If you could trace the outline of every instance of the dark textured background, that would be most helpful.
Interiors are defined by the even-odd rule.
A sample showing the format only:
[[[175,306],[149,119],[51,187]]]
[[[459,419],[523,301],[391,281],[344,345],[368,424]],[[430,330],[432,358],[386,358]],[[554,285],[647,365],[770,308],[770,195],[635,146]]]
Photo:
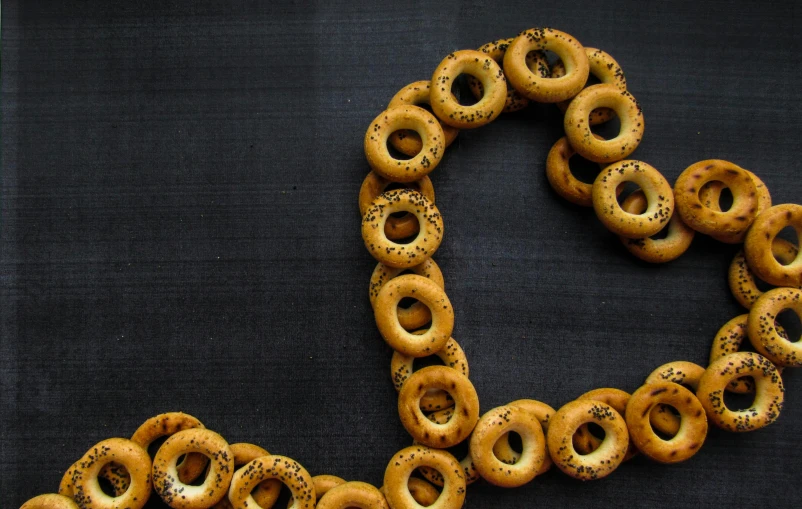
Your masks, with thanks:
[[[163,411],[184,410],[233,441],[251,441],[298,460],[313,474],[328,473],[380,485],[388,458],[411,441],[398,420],[388,366],[391,352],[375,329],[366,293],[374,262],[361,244],[356,194],[368,167],[361,148],[366,127],[402,85],[428,77],[445,54],[539,26],[555,26],[616,56],[645,112],[645,139],[633,156],[657,166],[672,183],[685,166],[704,158],[725,158],[753,170],[766,180],[776,203],[800,201],[802,11],[791,2],[582,2],[493,4],[474,2],[344,2],[196,2],[4,1],[2,6],[2,140],[0,360],[0,508],[12,508],[38,493],[56,491],[62,472],[94,443],[109,436],[129,436],[144,419]],[[464,346],[483,410],[526,396],[559,406],[587,390],[606,385],[633,391],[655,366],[681,358],[705,364],[712,336],[724,322],[742,311],[728,292],[725,273],[736,248],[698,237],[688,254],[667,266],[652,267],[634,260],[589,212],[562,201],[549,189],[543,170],[548,149],[561,135],[561,117],[554,106],[536,106],[479,130],[462,133],[432,177],[447,231],[437,256],[456,312],[455,338]],[[776,425],[741,436],[712,429],[701,453],[682,465],[661,466],[639,457],[603,481],[582,484],[554,470],[520,489],[506,490],[480,484],[468,490],[469,507],[618,506],[720,507],[724,501],[744,506],[787,506],[801,497],[802,386],[798,373],[788,369],[786,408]]]

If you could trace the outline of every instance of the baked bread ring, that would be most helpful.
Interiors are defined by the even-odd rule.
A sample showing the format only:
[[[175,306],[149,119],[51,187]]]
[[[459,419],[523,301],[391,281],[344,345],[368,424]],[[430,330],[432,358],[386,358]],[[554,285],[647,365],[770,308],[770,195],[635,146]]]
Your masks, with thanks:
[[[546,164],[546,176],[551,186],[557,194],[574,204],[587,207],[592,207],[592,185],[581,181],[574,176],[570,168],[569,161],[576,153],[566,137],[562,137],[553,145],[548,154]],[[594,134],[597,138],[602,139],[599,135]]]
[[[72,478],[74,493],[73,499],[79,507],[97,509],[142,509],[151,495],[150,458],[146,450],[135,442],[122,438],[109,438],[98,443],[87,451],[75,464]],[[97,479],[100,468],[111,462],[121,465],[127,470],[130,480],[130,484],[127,490],[118,496],[111,497],[102,490]]]
[[[404,427],[417,442],[431,447],[448,448],[461,442],[470,435],[479,417],[479,403],[476,391],[469,379],[453,369],[442,366],[428,366],[412,374],[399,392],[398,407],[401,422]],[[454,409],[452,418],[444,424],[438,424],[427,419],[420,409],[420,399],[432,388],[448,391],[454,401]]]
[[[450,337],[454,326],[453,308],[443,289],[430,279],[414,274],[405,274],[392,279],[381,289],[374,304],[374,315],[379,332],[391,348],[406,355],[414,357],[424,357],[435,353],[444,348]],[[405,297],[415,298],[428,307],[432,315],[430,328],[421,334],[413,334],[403,329],[397,317],[398,303]]]
[[[371,509],[389,509],[385,496],[376,488],[370,484],[358,481],[351,481],[333,487],[329,490],[319,499],[316,507],[319,509],[344,509],[348,508]]]
[[[586,47],[585,50],[588,58],[589,66],[589,73],[599,79],[601,83],[612,84],[622,91],[626,91],[626,80],[619,64],[612,56],[600,49]],[[590,113],[589,120],[590,125],[597,125],[608,121],[615,117],[615,112],[608,108],[597,108]],[[565,67],[560,60],[552,66],[551,73],[552,78],[557,78],[565,75]],[[559,109],[564,113],[568,107],[571,101],[567,100],[556,103]]]
[[[433,353],[443,361],[445,366],[458,370],[465,377],[469,377],[469,371],[467,359],[463,350],[453,338],[449,338],[444,347],[440,351]],[[391,374],[395,388],[399,392],[413,371],[414,357],[405,355],[395,350],[391,362]],[[425,411],[435,411],[448,408],[454,405],[453,400],[446,391],[434,390],[426,393],[421,400],[421,408]]]
[[[194,428],[180,431],[170,436],[159,449],[153,461],[152,476],[154,489],[166,504],[176,509],[203,509],[213,506],[225,496],[234,472],[234,455],[225,439],[213,431],[201,428]],[[189,453],[200,453],[211,460],[204,482],[199,485],[190,485],[179,481],[177,473],[177,463],[180,457]]]
[[[784,387],[780,376],[774,364],[762,355],[751,352],[738,352],[721,357],[709,365],[700,381],[697,395],[710,421],[719,427],[729,431],[738,432],[752,431],[768,425],[777,419],[782,409],[784,397]],[[755,398],[751,407],[741,410],[729,410],[724,401],[724,392],[731,380],[751,375],[755,382]]]
[[[656,368],[645,380],[644,385],[666,381],[685,386],[692,391],[696,391],[700,378],[706,369],[694,363],[686,361],[673,361]],[[653,428],[669,436],[675,436],[680,429],[681,421],[668,405],[659,404],[652,411],[650,415],[650,423]]]
[[[372,170],[388,180],[404,183],[419,180],[435,169],[442,158],[445,148],[445,136],[438,120],[430,113],[424,109],[416,106],[398,106],[386,110],[378,115],[370,125],[364,139],[364,149],[367,160]],[[416,155],[409,159],[397,159],[391,155],[387,147],[387,142],[390,135],[398,130],[414,130],[422,140],[423,147]]]
[[[120,496],[127,490],[130,485],[130,476],[124,466],[114,462],[111,462],[104,465],[99,471],[97,475],[98,479],[104,479],[111,485],[114,496]],[[63,475],[59,485],[58,494],[71,498],[75,497],[74,496],[73,472],[78,463],[74,463]]]
[[[594,400],[576,400],[566,404],[558,410],[550,420],[547,435],[547,444],[551,459],[557,467],[565,473],[580,480],[594,480],[603,478],[613,472],[624,459],[629,443],[629,438],[624,418],[609,405]],[[573,445],[573,436],[581,425],[593,422],[605,430],[605,436],[598,448],[589,454],[582,455],[576,451]]]
[[[429,279],[444,289],[444,280],[441,270],[431,257],[422,263],[406,269],[394,268],[378,263],[371,276],[369,291],[369,297],[371,304],[375,311],[374,305],[380,290],[387,282],[396,277],[406,270]],[[425,325],[431,321],[431,312],[424,304],[417,302],[408,307],[397,307],[398,323],[406,330],[416,329]]]
[[[699,198],[702,204],[706,207],[717,211],[721,211],[720,199],[721,193],[727,186],[721,181],[710,181],[701,188],[699,194]],[[757,192],[757,206],[756,217],[772,205],[772,199],[768,189],[764,182],[751,171],[744,169],[752,179],[755,185]],[[746,233],[746,229],[742,233],[734,235],[712,235],[713,238],[722,242],[732,244],[744,243]]]
[[[598,218],[611,232],[627,238],[642,239],[658,233],[671,218],[674,207],[674,198],[670,185],[659,171],[645,162],[634,160],[624,160],[608,166],[596,177],[592,189],[593,206]],[[648,207],[640,214],[633,214],[625,211],[618,202],[617,189],[623,182],[633,182],[640,187],[648,201]]]
[[[622,390],[613,388],[599,388],[585,393],[577,398],[577,400],[589,400],[602,402],[610,406],[618,413],[623,416],[630,397],[630,394]],[[591,433],[587,424],[583,424],[577,430],[573,438],[574,447],[582,454],[587,454],[598,448],[602,440]],[[638,450],[630,440],[630,442],[625,455],[623,461],[627,461],[638,454]]]
[[[394,268],[408,268],[422,263],[433,255],[441,243],[443,234],[443,222],[437,207],[420,193],[410,189],[395,189],[384,193],[375,199],[363,217],[362,226],[362,235],[366,248],[377,261]],[[414,240],[407,244],[399,244],[387,238],[385,234],[385,223],[394,212],[409,212],[416,216],[420,229]]]
[[[19,509],[79,509],[79,506],[69,497],[59,494],[43,494],[32,498],[25,502]]]
[[[802,290],[793,288],[776,288],[765,293],[754,303],[748,315],[748,333],[751,343],[757,351],[778,366],[786,366],[797,367],[802,366],[802,343],[798,340],[792,343],[786,334],[781,334],[776,322],[777,317],[785,310],[791,310],[802,320]]]
[[[469,451],[468,454],[459,462],[463,469],[466,485],[470,485],[481,478],[474,465]],[[427,467],[420,467],[418,470],[421,475],[434,485],[441,487],[443,486],[444,478],[437,470]],[[427,415],[428,419],[437,424],[446,424],[454,414],[454,408],[447,408],[442,410],[436,411]],[[415,440],[412,445],[419,445]]]
[[[747,171],[725,160],[704,160],[693,164],[684,170],[677,179],[674,186],[674,194],[678,211],[686,225],[703,234],[730,237],[740,234],[745,231],[756,217],[758,203],[756,185]],[[711,181],[721,181],[732,191],[733,201],[731,208],[725,212],[720,212],[720,207],[710,208],[704,206],[699,195],[701,188]]]
[[[392,182],[371,171],[364,180],[360,189],[359,198],[360,216],[363,217],[375,199],[381,195]],[[412,214],[406,213],[399,217],[389,216],[385,224],[385,236],[389,239],[393,240],[406,238],[418,234],[419,228],[417,220]],[[431,203],[435,203],[435,195],[431,181],[427,175],[419,180],[407,183],[407,187],[417,191],[424,195]]]
[[[300,463],[286,456],[274,455],[270,455],[257,458],[248,463],[234,473],[228,492],[228,497],[234,509],[250,509],[258,507],[251,494],[252,490],[263,481],[276,478],[289,488],[293,500],[290,509],[311,509],[315,507],[317,499],[313,480],[309,473]]]
[[[313,484],[317,501],[326,493],[333,488],[347,482],[343,479],[337,476],[329,475],[319,475],[312,477]],[[294,500],[291,496],[287,505],[287,509],[291,508],[294,502]],[[263,481],[266,482],[272,482],[277,480],[272,480],[270,481]],[[281,485],[280,481],[276,481]],[[260,506],[263,507],[270,507],[268,506]]]
[[[280,496],[282,484],[277,480],[268,480],[259,484],[251,494],[259,507],[266,508],[272,507],[276,502]],[[234,465],[235,469],[241,467],[256,458],[269,455],[268,451],[254,444],[246,443],[237,443],[229,445],[234,459]],[[230,502],[226,496],[214,507],[221,509],[231,507]]]
[[[449,54],[435,69],[431,81],[432,87],[430,91],[431,107],[436,116],[445,123],[457,128],[464,129],[478,128],[491,122],[502,112],[506,101],[507,87],[502,68],[489,56],[476,50],[462,50]],[[459,75],[464,73],[471,75],[481,82],[485,94],[476,103],[470,106],[460,105],[451,92],[451,86]]]
[[[533,414],[539,421],[543,430],[544,434],[548,432],[548,423],[555,410],[549,405],[539,401],[530,399],[520,399],[507,404],[510,406],[520,406]],[[493,451],[497,458],[505,463],[511,464],[517,462],[520,457],[520,453],[514,450],[509,443],[509,433],[505,433],[499,437],[493,447]],[[536,475],[541,475],[549,470],[553,463],[548,453],[547,449],[543,463]]]
[[[674,463],[686,460],[698,452],[706,437],[708,425],[702,405],[693,393],[679,384],[667,381],[644,384],[632,394],[626,409],[625,416],[631,439],[640,451],[654,460],[663,463]],[[670,405],[679,412],[681,423],[678,431],[670,440],[664,440],[656,435],[650,424],[650,415],[658,404]]]
[[[424,80],[412,83],[401,89],[389,102],[388,108],[406,105],[430,105],[430,81]],[[400,130],[390,134],[389,141],[394,148],[400,152],[410,157],[414,156],[420,152],[422,148],[422,144],[420,136],[415,131],[409,130]],[[456,138],[459,133],[459,129],[439,121],[445,137],[445,146],[448,147]]]
[[[179,431],[188,429],[205,427],[198,419],[191,415],[181,412],[167,412],[152,417],[143,422],[131,436],[131,440],[137,443],[147,450],[154,441],[160,438],[169,436]],[[183,483],[190,483],[199,477],[204,471],[208,462],[207,458],[200,454],[189,454],[178,464],[178,478]]]
[[[435,503],[429,506],[434,509],[458,509],[462,507],[465,498],[466,486],[461,467],[455,458],[447,452],[418,445],[405,448],[399,451],[391,458],[386,469],[384,479],[384,493],[389,506],[393,509],[419,508],[419,506],[409,491],[409,482],[410,476],[414,470],[420,467],[430,467],[440,472],[444,479],[443,490]]]
[[[744,250],[740,250],[735,256],[729,267],[728,278],[729,286],[735,299],[743,306],[750,310],[753,304],[764,292],[758,288],[755,279],[755,275],[747,263]],[[772,243],[772,252],[774,257],[783,265],[788,265],[795,259],[799,251],[795,245],[781,238],[775,237]]]
[[[544,103],[554,103],[570,99],[579,93],[587,81],[589,73],[589,65],[587,55],[583,46],[569,34],[550,28],[533,28],[520,33],[509,45],[503,59],[504,72],[510,85],[523,96],[531,100]],[[546,51],[553,51],[561,59],[566,70],[565,75],[555,78],[544,78],[538,73],[533,73],[527,64],[526,57],[531,51]]]
[[[545,437],[540,423],[536,416],[521,406],[511,406],[505,405],[486,412],[478,421],[471,435],[469,449],[474,466],[481,476],[493,485],[509,488],[521,486],[532,480],[540,470],[546,455]],[[520,435],[522,444],[522,451],[515,463],[505,463],[495,456],[493,448],[500,436],[514,431]]]
[[[795,230],[798,239],[802,239],[802,205],[794,204],[781,204],[769,208],[757,217],[746,235],[744,248],[747,262],[755,274],[766,282],[776,286],[789,287],[802,287],[802,256],[798,253],[792,262],[786,265],[780,264],[773,255],[773,240],[782,229],[789,226]]]
[[[653,239],[648,237],[640,239],[634,239],[623,237],[619,237],[626,249],[638,258],[650,263],[666,263],[679,257],[689,248],[696,232],[684,224],[678,214],[672,214],[671,218],[666,226],[667,230],[667,236],[660,239]],[[638,190],[627,197],[620,206],[624,211],[633,214],[641,214],[647,209],[647,201],[642,191]]]
[[[551,72],[545,54],[540,51],[531,52],[526,55],[526,63],[531,72],[543,78],[550,78]],[[497,64],[502,65],[504,55],[508,46],[513,41],[513,38],[501,39],[485,44],[477,50],[491,57]],[[517,111],[524,108],[529,104],[529,100],[521,95],[512,87],[507,87],[507,93],[505,103],[502,112],[507,113]],[[476,99],[480,99],[483,95],[483,88],[480,81],[471,76],[468,79],[469,88]]]
[[[430,506],[436,502],[440,495],[440,492],[430,483],[422,479],[414,477],[409,477],[408,487],[409,491],[415,501],[422,506]],[[385,487],[383,486],[378,490],[386,497]],[[428,467],[421,467],[421,469],[426,468],[428,469]]]

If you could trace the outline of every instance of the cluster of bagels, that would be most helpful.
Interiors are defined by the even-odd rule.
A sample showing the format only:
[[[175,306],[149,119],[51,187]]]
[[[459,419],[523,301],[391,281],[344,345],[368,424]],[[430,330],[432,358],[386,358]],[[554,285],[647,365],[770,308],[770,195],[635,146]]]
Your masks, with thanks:
[[[414,443],[389,459],[382,488],[327,475],[312,477],[295,459],[270,454],[254,444],[230,444],[187,414],[169,413],[147,420],[130,439],[112,438],[94,446],[65,472],[58,494],[41,495],[26,502],[21,509],[60,508],[142,508],[153,490],[172,508],[268,508],[275,504],[282,483],[290,487],[293,508],[413,508],[432,505],[441,509],[462,507],[468,485],[481,479],[501,487],[522,486],[553,466],[580,480],[601,479],[638,453],[665,464],[683,461],[700,451],[710,424],[735,432],[756,430],[777,420],[783,405],[782,368],[802,365],[802,345],[791,341],[776,319],[789,309],[802,318],[802,261],[798,247],[777,235],[789,225],[802,237],[802,205],[772,205],[768,188],[754,173],[724,160],[704,160],[687,167],[672,187],[657,169],[644,162],[627,158],[639,145],[645,128],[641,107],[628,90],[622,69],[607,52],[584,47],[568,33],[540,27],[510,38],[448,55],[437,67],[430,80],[414,82],[398,92],[367,129],[363,147],[371,169],[359,192],[363,244],[378,263],[370,279],[369,296],[379,333],[393,350],[391,378],[399,394],[398,414]],[[557,409],[534,399],[517,400],[481,413],[464,351],[453,337],[454,311],[444,288],[443,275],[432,257],[444,238],[444,225],[429,177],[460,130],[481,127],[504,113],[519,110],[532,101],[556,104],[564,113],[565,136],[549,151],[545,173],[555,192],[576,205],[593,207],[598,218],[635,256],[652,263],[668,262],[683,254],[697,232],[727,243],[744,243],[744,248],[734,259],[728,276],[734,296],[749,312],[728,321],[714,338],[708,367],[678,360],[656,368],[632,394],[613,388],[594,389]],[[568,160],[576,154],[601,166],[593,185],[582,182],[572,174]],[[726,391],[755,394],[749,408],[731,410],[724,401]],[[620,133],[609,140],[598,136],[590,127],[618,117]],[[413,370],[414,359],[436,355],[444,363]],[[477,101],[469,106],[457,99],[460,83]],[[466,441],[466,457],[456,459],[447,449]],[[166,439],[151,460],[147,445],[166,435]],[[732,206],[720,206],[725,188],[732,194]],[[757,352],[738,351],[747,339]],[[763,292],[757,285],[758,279],[776,288]],[[586,87],[590,73],[602,83]],[[640,188],[624,197],[628,182]],[[554,53],[560,60],[549,63],[545,51]],[[510,442],[516,433],[521,446]]]

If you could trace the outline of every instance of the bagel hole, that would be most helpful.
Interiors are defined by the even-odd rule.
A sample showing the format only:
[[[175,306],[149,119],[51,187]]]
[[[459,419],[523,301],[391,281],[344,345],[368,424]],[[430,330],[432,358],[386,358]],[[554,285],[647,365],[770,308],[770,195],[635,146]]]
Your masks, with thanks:
[[[613,109],[613,116],[609,121],[591,126],[591,132],[607,140],[610,140],[619,136],[621,129],[621,123],[617,114]],[[589,118],[585,120],[589,121]]]
[[[209,474],[211,466],[211,461],[207,461],[203,471],[197,478],[190,481],[183,483],[189,486],[199,486],[203,484]],[[175,464],[180,465],[186,455],[182,455],[179,459],[179,461]]]
[[[159,449],[163,443],[167,440],[168,436],[164,436],[158,438],[154,440],[148,445],[147,450],[148,453],[151,458],[154,458]],[[183,460],[183,454],[180,459]]]
[[[775,329],[778,325],[784,329],[784,331],[777,329],[778,334],[789,341],[795,342],[802,339],[802,321],[800,321],[800,317],[791,309],[785,309],[778,314],[775,320]]]
[[[455,97],[460,105],[467,106],[471,106],[477,104],[484,95],[484,92],[481,85],[481,78],[463,72],[454,79],[452,87],[452,93]],[[479,81],[479,87],[482,91],[482,95],[477,98],[470,90],[471,81]]]
[[[412,156],[407,155],[400,151],[395,148],[392,144],[389,135],[387,140],[386,145],[388,153],[392,158],[397,160],[404,161],[409,160],[415,157],[414,155]],[[400,138],[404,138],[412,134],[418,134],[412,130],[404,129],[399,129],[390,134],[399,133]]]
[[[443,366],[445,365],[441,358],[435,354],[424,357],[415,358],[413,362],[413,372],[429,366]]]
[[[117,495],[115,491],[113,483],[104,477],[98,476],[97,480],[100,488],[103,493],[110,497],[116,497]]]
[[[719,206],[721,211],[724,212],[730,210],[733,204],[733,197],[732,192],[729,187],[722,188],[719,198]]]
[[[641,189],[637,184],[631,181],[625,181],[618,185],[619,194],[617,198],[619,205],[623,204],[624,201],[631,195]]]
[[[523,452],[523,445],[521,436],[517,432],[511,431],[507,433],[507,442],[510,448],[515,455],[516,456],[510,457],[506,454],[498,455],[494,446],[493,453],[496,458],[503,463],[512,465],[516,463],[520,458]]]
[[[575,154],[569,158],[568,165],[571,173],[575,178],[583,183],[592,185],[600,172],[600,168],[599,164],[586,159],[579,154]]]
[[[393,239],[391,242],[398,244],[409,244],[415,241],[418,236],[418,232],[413,235],[396,239]],[[416,217],[413,216],[416,222],[418,222]]]
[[[669,231],[668,225],[666,222],[666,225],[659,231],[655,234],[649,237],[650,239],[655,240],[660,240],[664,239],[668,237]]]
[[[798,249],[800,245],[800,241],[798,233],[792,226],[787,226],[780,231],[775,238],[776,239],[778,238],[787,241]],[[775,254],[775,259],[782,265],[787,265],[793,262],[793,260],[781,260]],[[788,263],[784,263],[784,261],[788,261]]]
[[[606,434],[603,428],[599,425],[595,423],[591,422],[587,424],[589,433],[598,439],[603,440]]]
[[[550,50],[541,50],[541,52],[545,54],[546,59],[550,68],[553,68],[558,62],[562,63],[560,57],[554,52]]]
[[[725,406],[732,411],[739,411],[747,409],[753,405],[754,397],[754,393],[739,394],[728,391],[724,391],[724,395],[723,398]],[[751,377],[742,377],[742,379],[751,379],[754,384],[754,379]]]

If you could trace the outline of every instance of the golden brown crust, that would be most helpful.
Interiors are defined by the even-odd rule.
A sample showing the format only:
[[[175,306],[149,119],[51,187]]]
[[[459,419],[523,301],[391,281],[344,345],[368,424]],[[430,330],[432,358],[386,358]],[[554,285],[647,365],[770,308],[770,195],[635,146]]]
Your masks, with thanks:
[[[592,207],[592,185],[578,180],[571,171],[569,161],[576,153],[565,136],[553,145],[548,154],[546,164],[546,176],[551,186],[557,194],[574,204],[587,207]]]
[[[459,461],[462,467],[466,485],[469,485],[477,481],[481,478],[473,463],[470,452],[466,456]],[[442,487],[444,482],[444,478],[442,474],[433,468],[427,467],[419,467],[419,472],[423,477],[436,486]],[[436,411],[431,413],[426,416],[432,422],[438,424],[445,424],[451,419],[454,414],[454,407]],[[415,440],[412,445],[419,445]]]
[[[79,507],[72,499],[60,494],[43,494],[32,498],[25,502],[19,509],[79,509]]]
[[[700,188],[699,194],[699,198],[702,204],[706,207],[714,210],[721,211],[720,202],[720,198],[721,192],[727,187],[722,181],[710,181]],[[768,189],[764,182],[751,171],[744,169],[754,182],[757,192],[757,206],[756,217],[772,205],[772,199]],[[712,235],[712,237],[721,242],[732,244],[744,243],[746,233],[746,229],[739,234],[731,235]]]
[[[802,205],[794,204],[782,204],[771,207],[762,213],[754,221],[746,236],[744,248],[747,262],[754,273],[766,282],[776,286],[787,287],[802,287],[802,256],[798,252],[795,258],[790,264],[782,265],[776,260],[773,254],[773,241],[778,233],[784,228],[789,226],[795,229],[798,240],[802,238]]]
[[[381,195],[392,182],[371,171],[366,176],[361,186],[359,196],[359,205],[361,217],[363,217],[376,198]],[[393,240],[406,238],[417,234],[419,230],[418,222],[414,215],[407,213],[399,217],[389,216],[385,223],[385,234],[388,239]],[[431,203],[435,203],[435,196],[433,186],[428,176],[424,176],[419,180],[407,183],[407,187],[423,194]]]
[[[603,83],[615,85],[620,91],[626,91],[626,80],[624,76],[623,71],[617,61],[609,54],[599,49],[586,47],[585,50],[588,57],[589,67],[589,72]],[[597,125],[609,121],[615,116],[615,112],[609,108],[597,108],[592,111],[589,116],[589,121],[590,125]],[[565,75],[565,68],[560,60],[553,65],[551,74],[554,79]],[[566,111],[571,101],[562,101],[557,103],[558,108],[563,112]]]
[[[408,484],[411,473],[421,466],[430,467],[440,472],[444,479],[443,490],[435,504],[429,507],[436,509],[456,509],[461,508],[465,499],[466,486],[461,467],[455,458],[446,451],[418,445],[405,448],[399,451],[391,458],[386,469],[384,479],[384,489],[387,502],[392,509],[415,508],[418,504],[409,492]]]
[[[399,275],[406,270],[418,275],[428,278],[444,289],[444,280],[441,270],[431,257],[422,263],[406,269],[389,267],[379,262],[373,272],[371,277],[369,289],[369,299],[375,312],[375,302],[380,290],[386,283]],[[431,312],[424,304],[417,302],[407,308],[397,307],[397,315],[399,324],[406,330],[416,329],[425,325],[431,321]]]
[[[139,444],[147,450],[151,443],[159,438],[166,437],[182,430],[196,428],[204,428],[203,424],[194,416],[181,412],[167,412],[155,416],[148,419],[140,425],[131,437],[131,440]],[[199,477],[204,471],[209,460],[202,455],[192,454],[187,456],[178,466],[179,481],[186,483],[190,483]]]
[[[97,509],[142,509],[151,495],[151,462],[148,453],[141,445],[128,439],[120,438],[109,438],[98,443],[87,451],[74,465],[72,480],[74,493],[73,498],[79,507]],[[130,480],[130,486],[121,496],[112,497],[103,492],[97,480],[98,474],[102,467],[111,462],[121,465],[127,470]]]
[[[697,389],[699,381],[704,372],[705,368],[689,361],[673,361],[656,368],[646,379],[644,384],[648,384],[666,381],[686,386],[693,391]],[[650,425],[659,431],[670,436],[676,435],[679,430],[681,423],[680,418],[674,414],[667,405],[659,404],[650,412]]]
[[[585,393],[577,398],[579,400],[590,400],[602,402],[612,407],[618,413],[623,416],[630,397],[630,394],[622,390],[613,388],[598,388]],[[588,425],[586,424],[579,427],[573,438],[574,447],[582,454],[587,454],[597,449],[600,445],[602,440],[591,434]],[[623,461],[627,461],[637,455],[638,451],[634,444],[630,441]]]
[[[536,400],[528,399],[522,399],[508,403],[508,406],[520,406],[533,414],[540,423],[544,433],[547,433],[549,421],[556,411],[550,405]],[[493,447],[493,452],[502,462],[511,464],[516,462],[520,457],[520,453],[511,448],[509,441],[509,433],[502,434]],[[536,475],[541,475],[549,470],[553,464],[547,448],[543,463]]]
[[[276,480],[268,480],[261,483],[253,490],[252,495],[257,504],[263,508],[273,507],[280,495],[282,485],[280,481]],[[259,457],[265,456],[270,454],[268,451],[254,444],[248,443],[236,443],[230,445],[231,452],[233,456],[235,469],[240,467]],[[231,507],[230,501],[225,496],[215,507],[221,509]]]
[[[385,496],[376,488],[370,484],[358,481],[350,481],[333,487],[326,492],[319,500],[316,507],[319,509],[344,509],[348,508],[371,509],[389,509]]]
[[[778,366],[786,366],[797,367],[802,366],[802,341],[791,342],[786,334],[781,333],[776,322],[777,317],[785,310],[791,310],[802,320],[802,290],[793,288],[776,288],[765,293],[755,302],[749,313],[747,323],[749,339],[757,351]]]
[[[758,288],[755,275],[747,263],[744,250],[740,250],[735,256],[729,267],[728,278],[729,286],[735,299],[743,306],[747,309],[751,309],[753,304],[764,292]],[[774,257],[779,260],[781,264],[786,265],[790,264],[797,256],[799,249],[793,244],[783,239],[775,237],[772,243],[772,252]]]
[[[470,376],[467,358],[463,350],[453,338],[449,338],[444,347],[433,354],[440,358],[446,366],[457,370],[466,377]],[[405,355],[395,350],[391,360],[391,375],[395,389],[399,392],[413,371],[414,357]],[[447,392],[440,390],[434,390],[426,393],[421,400],[421,408],[425,411],[435,411],[451,407],[455,403]]]
[[[228,497],[234,509],[251,509],[257,505],[250,493],[256,486],[267,479],[277,479],[289,488],[293,499],[292,509],[314,509],[317,499],[313,481],[307,470],[298,462],[289,457],[277,455],[269,455],[257,458],[248,463],[234,473],[228,492]]]
[[[430,105],[430,81],[424,80],[411,83],[395,94],[388,104],[388,108],[406,105],[412,105],[419,106],[422,104]],[[408,156],[414,156],[420,152],[422,148],[422,144],[420,136],[415,131],[409,130],[400,130],[390,134],[389,141],[393,147],[402,153]],[[460,130],[440,121],[440,124],[445,137],[445,146],[448,147],[455,140]]]
[[[631,253],[640,259],[652,263],[666,263],[679,257],[689,248],[695,235],[695,231],[683,223],[678,213],[674,213],[666,226],[668,235],[661,239],[653,239],[649,237],[638,239],[619,237],[625,248]],[[647,200],[642,191],[638,190],[627,197],[620,207],[626,212],[634,214],[641,214],[647,209]]]

